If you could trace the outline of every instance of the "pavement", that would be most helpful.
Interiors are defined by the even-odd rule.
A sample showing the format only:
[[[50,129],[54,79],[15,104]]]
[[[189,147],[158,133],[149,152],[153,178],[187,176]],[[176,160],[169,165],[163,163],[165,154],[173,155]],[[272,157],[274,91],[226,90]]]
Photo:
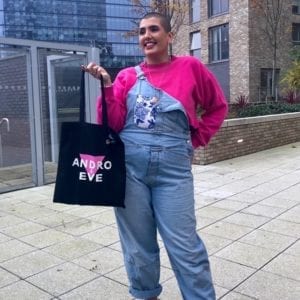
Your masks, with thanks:
[[[197,224],[197,229],[208,249],[215,286],[218,299],[235,300],[261,299],[268,300],[300,300],[300,142],[204,166],[193,165]],[[106,300],[128,300],[133,298],[128,294],[128,285],[114,215],[111,208],[99,207],[81,207],[52,203],[54,184],[0,194],[0,299],[7,300],[77,299]],[[181,297],[163,245],[161,241],[161,281],[164,289],[161,295],[162,300],[179,300]]]

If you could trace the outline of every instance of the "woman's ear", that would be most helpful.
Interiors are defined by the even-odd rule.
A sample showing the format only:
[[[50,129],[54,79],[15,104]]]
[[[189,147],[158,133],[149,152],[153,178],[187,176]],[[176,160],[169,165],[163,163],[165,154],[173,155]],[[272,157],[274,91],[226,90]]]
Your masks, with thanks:
[[[174,38],[174,34],[171,32],[169,32],[168,35],[169,39],[169,43],[172,43]]]

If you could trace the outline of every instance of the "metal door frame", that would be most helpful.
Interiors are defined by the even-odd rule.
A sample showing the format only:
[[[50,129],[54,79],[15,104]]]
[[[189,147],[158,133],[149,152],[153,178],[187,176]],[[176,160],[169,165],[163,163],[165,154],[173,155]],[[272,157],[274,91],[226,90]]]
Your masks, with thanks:
[[[96,63],[100,63],[100,56],[99,49],[94,47],[87,47],[68,44],[45,42],[29,40],[0,37],[0,44],[12,46],[12,47],[17,46],[27,48],[29,52],[28,59],[27,73],[29,100],[29,114],[32,118],[31,127],[31,141],[32,155],[33,181],[36,186],[40,186],[45,184],[44,175],[44,161],[42,119],[42,108],[40,96],[41,81],[39,77],[39,68],[38,53],[39,49],[45,49],[69,51],[74,54],[79,53],[86,53],[86,63],[92,61]],[[95,103],[99,90],[98,83],[89,76],[86,76],[86,87],[87,111],[86,120],[90,122],[96,122]]]

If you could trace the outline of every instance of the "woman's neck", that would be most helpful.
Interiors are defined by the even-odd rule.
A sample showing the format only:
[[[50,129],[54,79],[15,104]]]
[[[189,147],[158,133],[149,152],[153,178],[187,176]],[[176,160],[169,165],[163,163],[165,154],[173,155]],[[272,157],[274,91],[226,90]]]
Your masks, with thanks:
[[[171,58],[168,54],[164,56],[154,56],[156,57],[147,56],[145,59],[145,63],[148,65],[152,65],[166,63],[170,61],[171,59]]]
[[[168,55],[167,57],[162,58],[160,57],[156,59],[151,59],[153,58],[146,57],[144,61],[145,65],[160,65],[162,64],[171,62],[172,58],[172,57]]]

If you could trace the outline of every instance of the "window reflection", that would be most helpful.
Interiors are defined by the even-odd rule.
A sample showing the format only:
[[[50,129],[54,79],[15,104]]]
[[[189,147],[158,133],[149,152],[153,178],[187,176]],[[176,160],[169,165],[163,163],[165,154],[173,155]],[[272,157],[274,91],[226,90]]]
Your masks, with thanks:
[[[210,45],[209,51],[210,53],[210,62],[215,62],[228,59],[229,57],[229,29],[228,24],[222,24],[224,25],[214,27],[209,29]]]
[[[200,0],[190,0],[190,17],[191,23],[197,22],[200,21]]]
[[[225,13],[229,11],[229,0],[209,0],[209,16],[212,16]]]

